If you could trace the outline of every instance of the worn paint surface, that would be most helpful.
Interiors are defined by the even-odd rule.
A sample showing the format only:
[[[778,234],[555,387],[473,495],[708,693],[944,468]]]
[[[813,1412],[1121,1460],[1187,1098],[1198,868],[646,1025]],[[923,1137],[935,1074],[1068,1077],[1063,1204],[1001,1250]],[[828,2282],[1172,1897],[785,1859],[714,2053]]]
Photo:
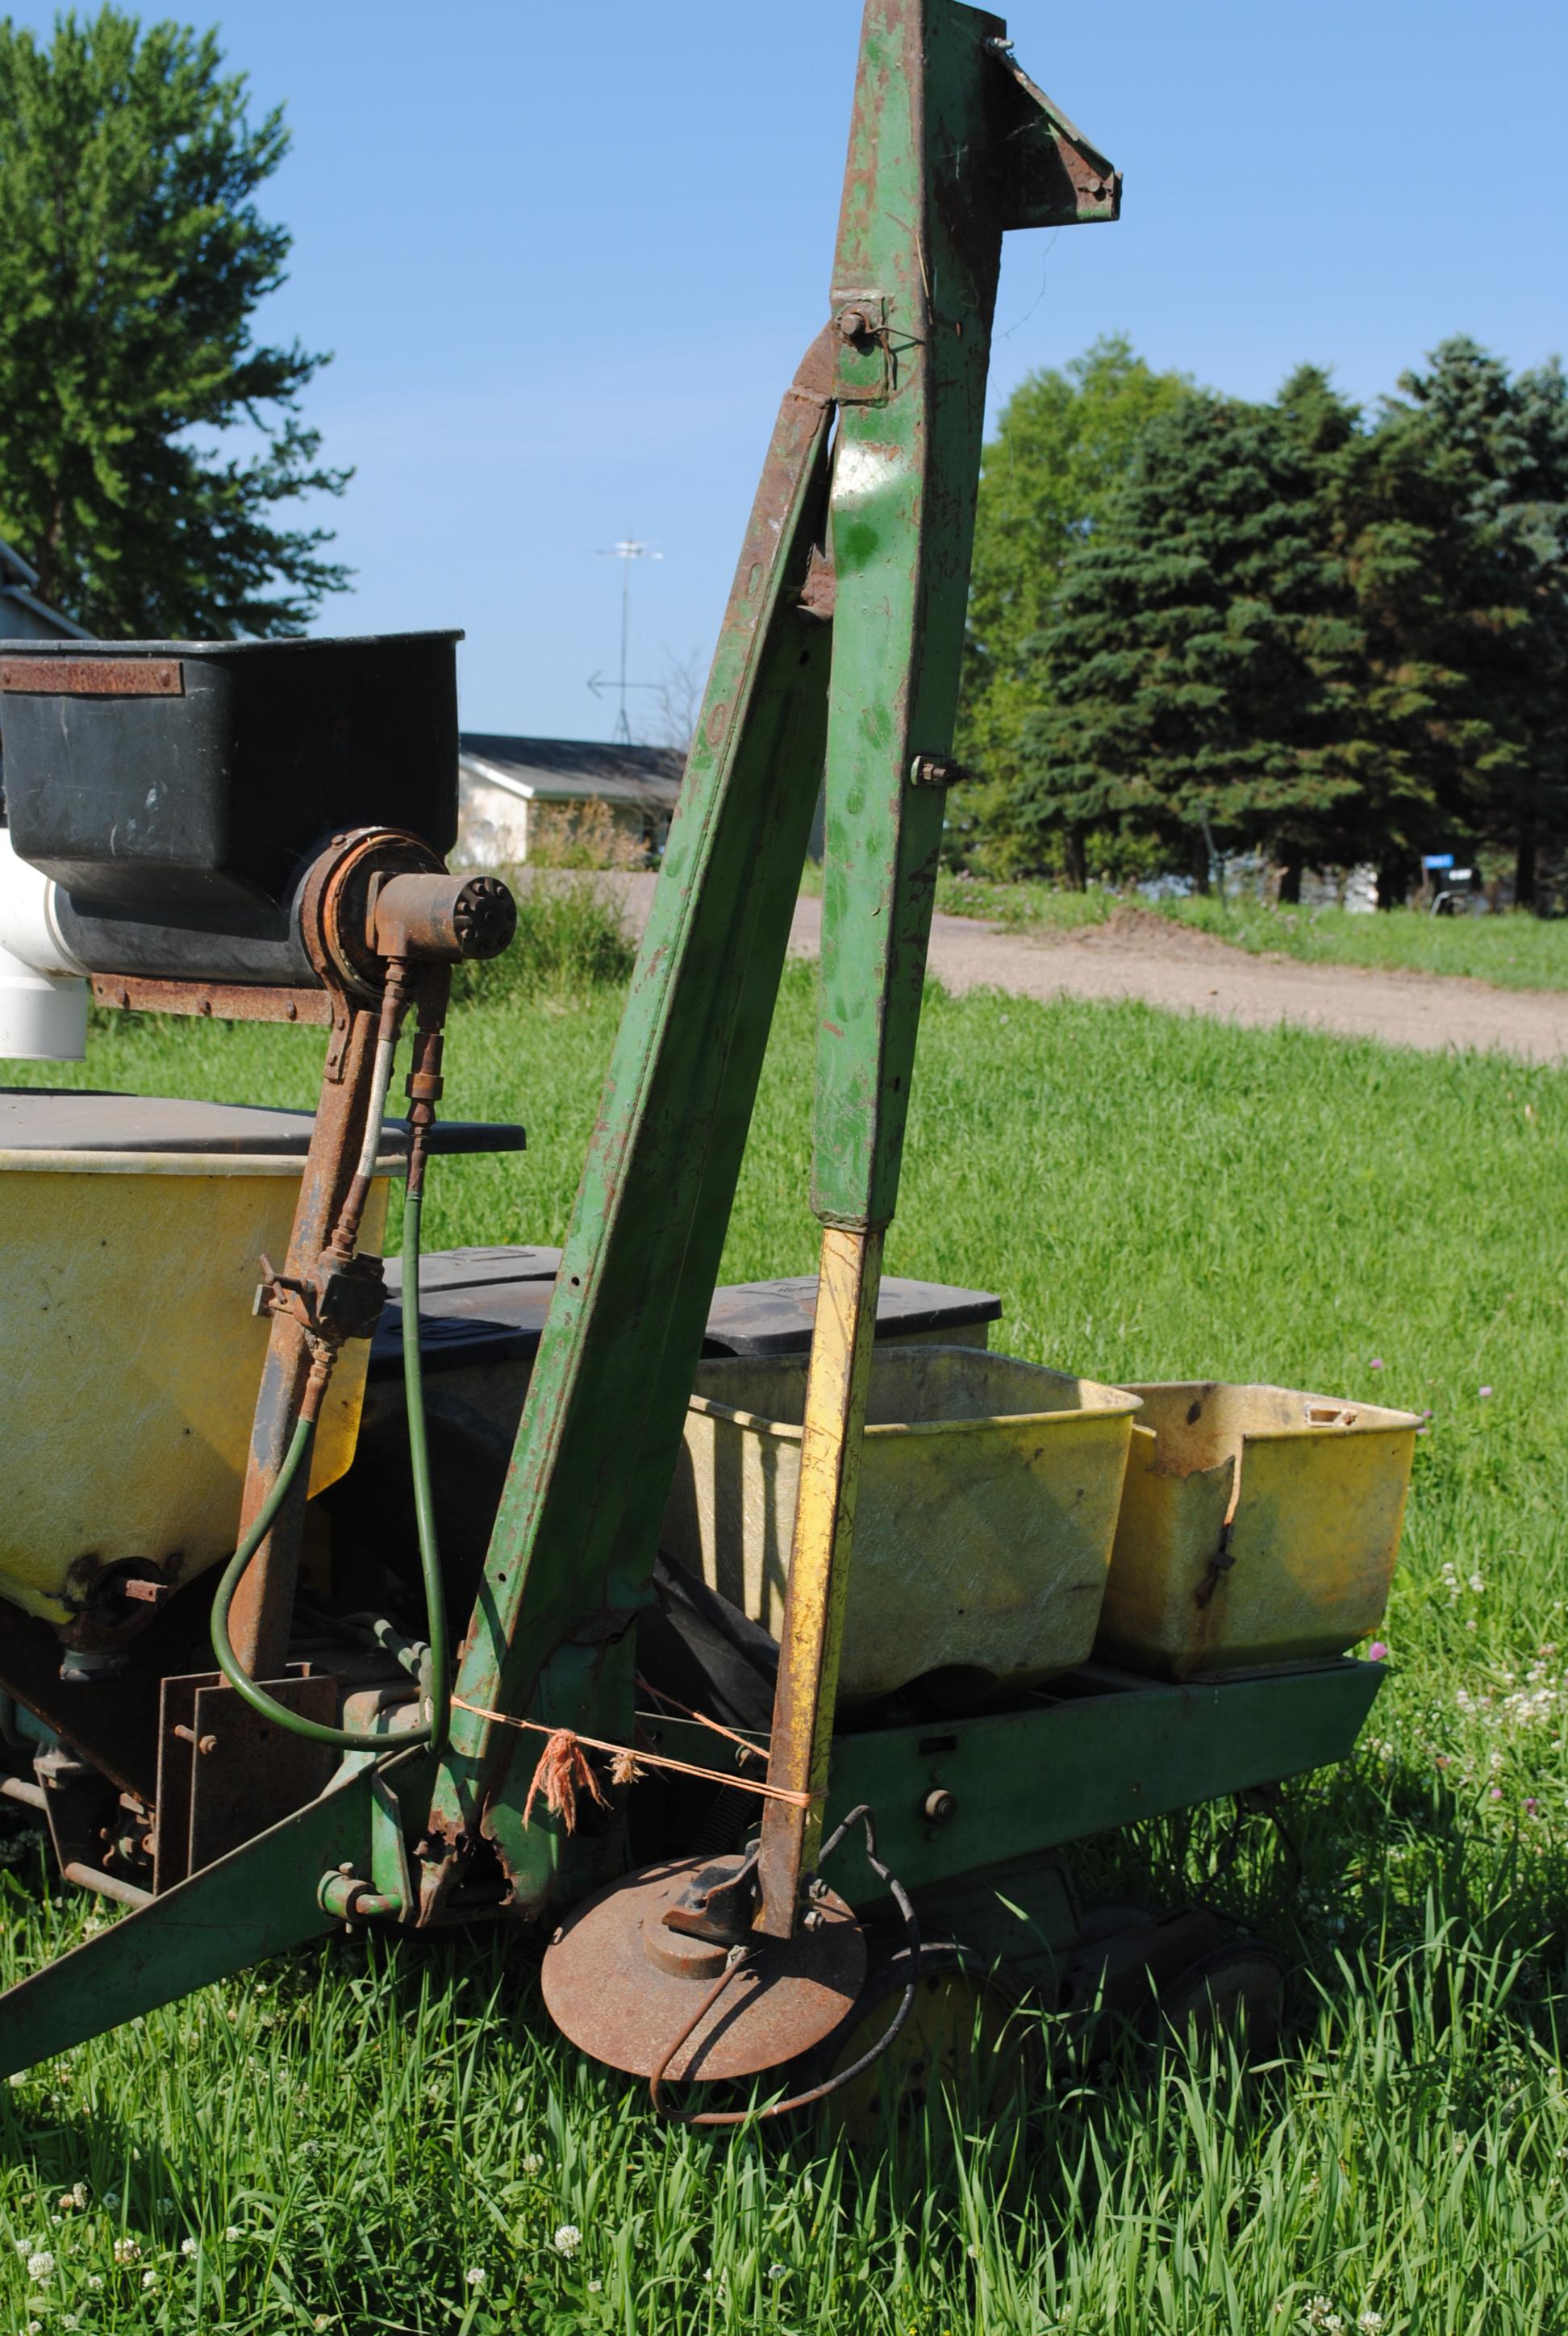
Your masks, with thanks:
[[[5,1429],[0,1450],[0,1590],[27,1613],[68,1621],[85,1559],[94,1571],[137,1558],[185,1581],[226,1558],[234,1546],[258,1377],[268,1348],[268,1327],[250,1312],[261,1251],[279,1254],[287,1241],[301,1175],[297,1163],[240,1174],[219,1154],[200,1173],[160,1173],[155,1154],[104,1168],[104,1155],[82,1154],[80,1167],[34,1172],[18,1152],[3,1172],[8,1257],[0,1295],[0,1334],[8,1358]],[[324,1415],[313,1463],[312,1489],[320,1490],[347,1469],[353,1452],[369,1349],[363,1342],[347,1349]],[[374,1247],[385,1224],[386,1182],[378,1179],[366,1230]],[[171,1164],[185,1172],[204,1164],[181,1156]]]
[[[797,1794],[825,1795],[838,1679],[881,1260],[881,1235],[830,1227],[824,1232],[803,1410],[796,1509],[783,1621],[768,1775],[770,1786]],[[802,1874],[813,1864],[822,1835],[823,1800],[801,1806],[769,1799],[765,1805],[761,1832],[759,1930],[777,1939],[791,1935]]]
[[[844,404],[834,472],[832,521],[837,580],[828,751],[813,1206],[827,1223],[884,1226],[894,1210],[945,803],[944,791],[910,785],[913,757],[949,753],[956,709],[992,313],[1001,238],[987,131],[1001,69],[984,44],[1002,32],[1001,21],[941,0],[869,0],[833,274],[835,307],[879,319],[875,332],[843,345]]]
[[[1135,1433],[1098,1642],[1106,1658],[1174,1679],[1339,1655],[1382,1620],[1396,1562],[1419,1421],[1411,1414],[1264,1386],[1170,1383],[1141,1387],[1145,1411]]]
[[[369,1854],[371,1793],[368,1773],[346,1769],[320,1798],[14,1987],[0,1999],[0,2074],[15,2073],[105,2029],[336,1927],[317,1904],[317,1889],[323,1874],[345,1863],[364,1872]]]
[[[1045,1695],[1021,1709],[837,1735],[826,1818],[829,1827],[862,1801],[876,1810],[879,1854],[909,1889],[922,1893],[959,1887],[966,1877],[1042,1859],[1046,1854],[1148,1816],[1309,1772],[1348,1755],[1383,1680],[1383,1666],[1346,1660],[1260,1677],[1169,1685],[1085,1666],[1055,1698]],[[645,1723],[658,1752],[717,1767],[732,1765],[732,1753],[695,1724],[648,1714]],[[863,1912],[879,1890],[852,1834],[827,1870],[833,1887]],[[952,1795],[952,1815],[939,1824],[926,1816],[927,1796],[940,1788]]]
[[[648,1586],[750,1118],[821,772],[830,628],[797,606],[824,514],[833,347],[820,337],[782,405],[739,562],[688,767],[560,1268],[457,1685],[463,1699],[612,1734],[629,1721],[632,1670],[628,1628]],[[570,1840],[539,1815],[526,1832],[520,1817],[535,1757],[517,1734],[458,1710],[433,1815],[433,1835],[455,1851],[483,1813],[525,1910],[542,1907],[562,1864],[579,1889],[614,1866],[617,1847],[581,1830]],[[426,1869],[425,1913],[439,1906],[454,1861]]]
[[[912,758],[947,753],[956,705],[991,314],[1003,226],[1022,202],[1059,193],[1062,157],[1054,129],[1031,147],[1018,81],[997,49],[1001,21],[949,0],[867,0],[829,324],[782,407],[740,562],[538,1358],[457,1686],[462,1699],[615,1737],[630,1719],[632,1622],[648,1586],[779,978],[826,733],[828,825],[813,1204],[826,1223],[860,1232],[880,1230],[894,1205],[942,817],[941,789],[908,784]],[[459,1710],[436,1798],[422,1903],[427,1920],[440,1909],[476,1825],[495,1840],[524,1913],[589,1885],[614,1864],[615,1840],[520,1820],[533,1762],[518,1734]],[[841,408],[831,511],[832,620],[821,559],[830,401]],[[849,1509],[841,1499],[823,1619],[842,1606]],[[794,1698],[822,1718],[829,1645],[800,1640],[814,1684]],[[819,1725],[807,1765],[826,1757]]]
[[[855,1511],[855,1562],[847,1597],[839,1670],[839,1702],[874,1700],[932,1669],[959,1668],[1019,1691],[1088,1659],[1100,1617],[1136,1397],[979,1348],[878,1344],[873,1349]],[[713,1360],[703,1364],[660,1547],[777,1638],[783,1634],[791,1539],[803,1467],[803,1358]]]

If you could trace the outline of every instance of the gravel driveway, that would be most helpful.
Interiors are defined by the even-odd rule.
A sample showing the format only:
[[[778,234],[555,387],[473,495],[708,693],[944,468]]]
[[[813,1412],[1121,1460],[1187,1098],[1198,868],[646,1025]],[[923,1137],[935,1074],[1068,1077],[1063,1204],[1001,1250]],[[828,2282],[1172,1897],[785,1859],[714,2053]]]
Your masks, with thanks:
[[[938,913],[933,920],[930,970],[951,994],[988,988],[1029,998],[1136,998],[1171,1011],[1204,1013],[1251,1027],[1271,1027],[1281,1021],[1426,1049],[1492,1048],[1544,1064],[1568,1060],[1568,992],[1503,989],[1476,979],[1301,962],[1280,956],[1251,954],[1146,910],[1121,906],[1105,923],[1063,934],[1022,934],[978,920]],[[656,878],[634,873],[604,879],[622,893],[629,924],[641,932]],[[815,956],[820,938],[821,901],[804,897],[797,902],[790,946],[796,954]]]

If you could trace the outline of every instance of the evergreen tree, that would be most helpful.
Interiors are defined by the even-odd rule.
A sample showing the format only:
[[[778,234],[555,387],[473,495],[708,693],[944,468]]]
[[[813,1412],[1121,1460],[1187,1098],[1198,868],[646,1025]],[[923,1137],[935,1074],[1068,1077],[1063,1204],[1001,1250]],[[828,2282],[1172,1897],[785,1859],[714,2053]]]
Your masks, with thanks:
[[[136,20],[107,5],[90,22],[57,17],[50,44],[0,19],[0,530],[40,570],[42,594],[93,630],[108,635],[282,635],[300,632],[324,594],[342,588],[347,571],[318,557],[326,531],[280,525],[277,507],[315,493],[341,492],[348,474],[317,465],[318,435],[297,420],[298,394],[326,359],[294,346],[257,346],[250,326],[256,306],[282,282],[290,236],[259,216],[252,198],[287,149],[280,111],[248,122],[244,77],[224,75],[216,39],[166,22],[142,32]],[[226,458],[206,439],[239,420],[262,435],[261,451]]]
[[[1102,337],[1064,369],[1042,369],[1026,378],[1009,398],[985,453],[979,490],[969,606],[969,635],[958,738],[959,754],[985,773],[986,787],[955,799],[954,812],[969,830],[988,836],[993,855],[1007,857],[1011,803],[1023,775],[1023,726],[1037,707],[1043,677],[1030,648],[1048,615],[1068,553],[1088,535],[1109,498],[1125,478],[1146,423],[1190,391],[1184,376],[1154,372],[1119,335]]]
[[[1388,821],[1378,850],[1380,900],[1403,899],[1420,844],[1466,839],[1514,850],[1518,900],[1532,901],[1538,848],[1568,839],[1568,390],[1557,364],[1511,379],[1505,365],[1467,338],[1453,338],[1433,352],[1428,372],[1407,374],[1375,429],[1352,449],[1335,487],[1338,523],[1363,639],[1362,725],[1384,776],[1435,806],[1420,835]]]
[[[1323,488],[1356,433],[1357,416],[1314,368],[1302,368],[1272,407],[1193,394],[1176,404],[1144,430],[1132,475],[1066,561],[1054,609],[1036,645],[1039,708],[1025,727],[1027,770],[1018,812],[1040,832],[1061,831],[1081,881],[1081,840],[1089,829],[1118,826],[1153,834],[1206,886],[1211,849],[1259,845],[1298,874],[1305,858],[1341,856],[1334,846],[1364,785],[1364,755],[1354,736],[1358,640]]]

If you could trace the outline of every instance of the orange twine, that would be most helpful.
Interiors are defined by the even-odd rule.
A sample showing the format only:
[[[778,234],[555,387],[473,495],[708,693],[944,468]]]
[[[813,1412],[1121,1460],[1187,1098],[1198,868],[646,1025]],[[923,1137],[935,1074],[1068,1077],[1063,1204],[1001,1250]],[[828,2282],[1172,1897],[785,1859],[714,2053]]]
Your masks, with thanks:
[[[575,1830],[577,1790],[587,1789],[599,1806],[609,1803],[585,1753],[585,1747],[612,1756],[611,1784],[635,1784],[644,1768],[656,1767],[738,1788],[797,1807],[807,1808],[824,1795],[793,1790],[735,1774],[726,1773],[474,1705],[454,1694],[452,1705],[485,1720],[546,1736],[522,1814],[526,1828],[536,1797],[542,1792],[548,1812],[560,1817],[568,1834]],[[709,1719],[701,1723],[727,1737],[733,1733]],[[755,1755],[757,1747],[745,1745]]]

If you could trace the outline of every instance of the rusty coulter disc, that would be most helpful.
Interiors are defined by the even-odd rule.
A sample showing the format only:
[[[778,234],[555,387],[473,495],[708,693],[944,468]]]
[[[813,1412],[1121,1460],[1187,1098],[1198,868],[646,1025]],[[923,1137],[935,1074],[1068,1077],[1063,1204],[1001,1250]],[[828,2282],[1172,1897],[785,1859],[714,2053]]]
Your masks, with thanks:
[[[601,2062],[633,2075],[653,2076],[725,1966],[724,1947],[691,1952],[697,1942],[679,1939],[663,1928],[662,1913],[713,1860],[697,1858],[650,1868],[617,1882],[573,1912],[557,1933],[543,1959],[542,1985],[546,2009],[568,2039]],[[751,1936],[752,1958],[732,1979],[667,2070],[670,2081],[737,2079],[781,2065],[815,2045],[841,2022],[858,1995],[867,1969],[864,1939],[847,1903],[827,1892],[809,1910],[822,1920],[786,1942]]]

